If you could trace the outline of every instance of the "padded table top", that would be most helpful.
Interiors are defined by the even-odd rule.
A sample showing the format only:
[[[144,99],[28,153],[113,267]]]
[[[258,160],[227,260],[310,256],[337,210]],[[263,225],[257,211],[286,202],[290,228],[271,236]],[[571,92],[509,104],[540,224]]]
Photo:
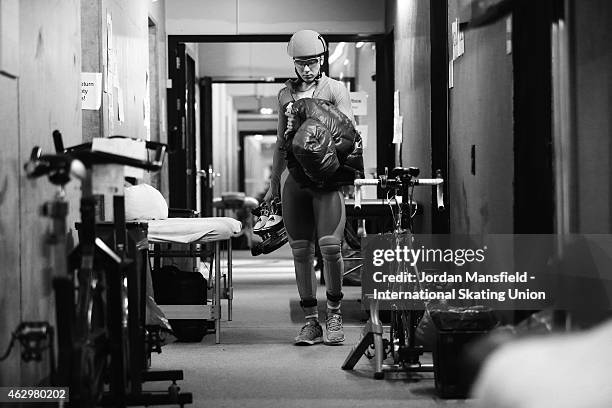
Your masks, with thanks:
[[[229,217],[208,217],[204,218],[170,218],[162,220],[148,220],[148,240],[152,243],[197,243],[210,242],[228,239],[239,234],[242,228],[241,222]]]

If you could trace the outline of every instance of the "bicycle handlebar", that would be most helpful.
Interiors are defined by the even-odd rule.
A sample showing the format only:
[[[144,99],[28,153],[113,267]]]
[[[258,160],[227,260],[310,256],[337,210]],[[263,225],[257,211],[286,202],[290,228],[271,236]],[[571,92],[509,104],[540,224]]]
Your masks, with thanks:
[[[413,179],[411,182],[415,185],[424,185],[437,186],[443,183],[443,178],[426,179],[422,178],[420,179]],[[374,185],[378,185],[381,183],[381,179],[378,178],[374,179],[354,179],[354,186]],[[392,180],[388,180],[388,183],[396,182],[393,178]]]
[[[27,177],[32,179],[47,175],[52,183],[58,185],[66,185],[70,180],[72,176],[82,180],[86,177],[86,170],[84,164],[79,160],[68,155],[60,154],[41,155],[41,147],[36,146],[32,150],[30,159],[24,166]]]
[[[161,169],[167,148],[166,144],[148,141],[144,141],[146,149],[155,151],[154,159],[144,160],[132,158],[111,153],[96,151],[91,151],[92,143],[86,143],[66,148],[64,146],[61,133],[57,129],[53,133],[53,138],[56,154],[42,154],[41,148],[37,146],[33,148],[29,160],[24,166],[28,178],[37,178],[47,174],[52,183],[58,185],[64,185],[68,183],[72,176],[83,180],[86,175],[86,168],[94,164],[113,164],[124,165],[144,169],[150,171],[157,171]],[[111,138],[125,138],[125,136],[111,136]]]
[[[393,179],[388,179],[382,178],[362,179],[354,179],[355,193],[354,205],[355,209],[361,209],[362,194],[361,187],[369,185],[380,186],[383,184],[386,189],[396,189],[402,187],[403,183],[407,182],[411,185],[416,186],[436,186],[437,193],[436,195],[437,207],[439,211],[443,211],[445,209],[443,197],[443,192],[442,185],[444,181],[441,177],[431,179],[417,178],[413,177],[406,179],[395,178]]]
[[[149,141],[145,141],[145,148],[148,150],[155,150],[155,157],[151,160],[142,160],[105,152],[95,151],[91,151],[92,143],[86,143],[70,147],[64,150],[64,152],[78,158],[88,166],[95,164],[119,164],[139,168],[150,171],[156,171],[161,170],[166,153],[167,144]],[[63,146],[60,135],[60,143],[56,143],[56,149]],[[125,136],[115,135],[108,138],[128,138]],[[56,138],[54,131],[54,140]]]

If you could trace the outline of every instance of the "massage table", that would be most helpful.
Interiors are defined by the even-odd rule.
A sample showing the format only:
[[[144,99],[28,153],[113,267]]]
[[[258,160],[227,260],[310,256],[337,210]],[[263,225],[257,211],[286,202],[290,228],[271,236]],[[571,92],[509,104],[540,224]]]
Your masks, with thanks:
[[[161,258],[182,258],[186,257],[196,259],[213,255],[214,269],[214,283],[212,287],[212,302],[204,304],[188,305],[158,305],[168,319],[202,319],[214,321],[215,327],[215,342],[220,344],[221,314],[221,299],[228,299],[228,320],[232,321],[232,301],[233,297],[232,276],[232,249],[231,238],[239,235],[242,228],[242,223],[230,217],[207,217],[205,218],[169,218],[161,220],[148,220],[148,232],[147,236],[150,248],[150,256],[158,263]],[[225,247],[227,264],[222,286],[221,254]],[[164,249],[162,244],[180,244],[188,246],[188,249]],[[206,289],[210,289],[210,278]],[[214,250],[206,249],[212,245]],[[213,269],[211,264],[211,275]]]

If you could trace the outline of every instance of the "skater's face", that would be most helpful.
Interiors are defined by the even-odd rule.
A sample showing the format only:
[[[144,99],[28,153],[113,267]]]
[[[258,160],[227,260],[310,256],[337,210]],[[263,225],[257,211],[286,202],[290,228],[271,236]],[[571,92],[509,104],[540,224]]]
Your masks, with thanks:
[[[315,58],[307,58],[309,59],[295,58],[294,61],[294,65],[298,73],[303,80],[308,83],[314,81],[319,74],[321,66],[321,57],[317,57]]]

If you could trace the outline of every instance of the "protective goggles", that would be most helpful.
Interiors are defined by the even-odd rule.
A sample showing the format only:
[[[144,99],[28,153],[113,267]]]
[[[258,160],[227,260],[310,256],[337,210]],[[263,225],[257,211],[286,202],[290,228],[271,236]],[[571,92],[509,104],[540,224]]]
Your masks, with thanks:
[[[318,58],[310,58],[308,59],[294,59],[294,63],[297,67],[302,68],[306,67],[307,66],[312,69],[313,68],[318,64],[320,63],[320,59]]]

